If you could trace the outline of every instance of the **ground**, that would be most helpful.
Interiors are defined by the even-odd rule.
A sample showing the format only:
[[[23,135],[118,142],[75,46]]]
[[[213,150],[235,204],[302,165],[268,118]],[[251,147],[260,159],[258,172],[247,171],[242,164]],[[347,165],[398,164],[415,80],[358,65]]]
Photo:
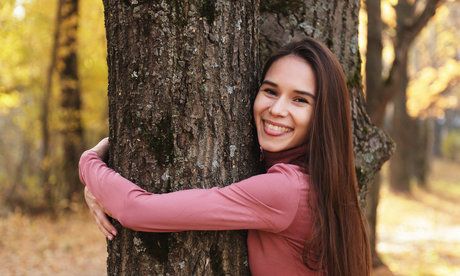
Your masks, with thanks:
[[[460,164],[438,160],[433,163],[433,172],[430,178],[430,186],[426,189],[422,189],[415,185],[412,186],[413,190],[412,195],[394,194],[388,189],[388,185],[384,184],[381,195],[381,202],[378,208],[378,235],[379,239],[378,249],[383,260],[395,275],[422,275],[426,276],[443,275],[449,276],[460,275]]]
[[[384,261],[392,272],[381,269],[375,275],[436,275],[460,275],[460,186],[460,164],[435,160],[429,189],[422,189],[414,186],[412,195],[395,194],[390,191],[387,184],[383,184],[378,218],[379,222],[378,231],[379,239],[378,248]],[[0,275],[106,275],[105,261],[107,256],[104,236],[100,233],[85,208],[69,215],[60,216],[54,220],[46,216],[30,217],[17,212],[0,219]]]
[[[0,275],[106,275],[105,261],[107,256],[104,236],[100,233],[87,212],[81,211],[67,216],[60,216],[57,220],[52,220],[47,216],[29,217],[16,212],[6,218],[0,218]]]

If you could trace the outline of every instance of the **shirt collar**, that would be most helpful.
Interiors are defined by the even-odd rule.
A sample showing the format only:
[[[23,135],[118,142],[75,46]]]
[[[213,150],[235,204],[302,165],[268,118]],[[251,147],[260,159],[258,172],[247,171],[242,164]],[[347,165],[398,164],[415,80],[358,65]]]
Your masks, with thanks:
[[[308,144],[303,144],[293,148],[278,152],[271,152],[261,149],[261,153],[267,170],[274,165],[278,163],[292,164],[297,165],[303,168],[307,169],[308,159],[308,151],[309,149]]]

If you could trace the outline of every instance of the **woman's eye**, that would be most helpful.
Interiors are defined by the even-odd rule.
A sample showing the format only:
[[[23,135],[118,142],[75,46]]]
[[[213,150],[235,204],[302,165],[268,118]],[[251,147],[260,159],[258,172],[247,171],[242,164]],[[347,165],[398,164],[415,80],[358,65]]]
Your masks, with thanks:
[[[270,89],[266,89],[264,90],[268,95],[275,96],[277,95],[275,91]]]
[[[297,98],[293,100],[296,102],[305,103],[309,103],[308,100],[307,100],[304,98]]]

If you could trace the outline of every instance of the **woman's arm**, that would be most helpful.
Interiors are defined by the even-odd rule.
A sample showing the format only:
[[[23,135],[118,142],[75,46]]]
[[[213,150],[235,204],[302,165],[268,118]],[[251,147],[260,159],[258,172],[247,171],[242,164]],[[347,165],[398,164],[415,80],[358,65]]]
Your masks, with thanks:
[[[142,189],[111,169],[101,160],[96,151],[90,149],[81,156],[79,170],[82,181],[105,209],[125,227],[140,231],[159,232],[168,232],[188,230],[214,230],[259,229],[274,232],[278,232],[287,228],[294,218],[298,206],[299,196],[298,182],[288,180],[298,176],[286,165],[275,165],[267,174],[255,176],[223,188],[201,189],[194,189],[162,194],[153,194]]]

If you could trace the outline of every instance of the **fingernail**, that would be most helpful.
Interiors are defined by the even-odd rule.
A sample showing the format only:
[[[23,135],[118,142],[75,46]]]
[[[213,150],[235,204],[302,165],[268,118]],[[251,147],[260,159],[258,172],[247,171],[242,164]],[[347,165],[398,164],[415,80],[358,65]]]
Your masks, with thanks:
[[[117,233],[116,230],[112,230],[112,233],[114,236],[118,234]]]
[[[111,236],[110,234],[108,237],[109,240],[112,240],[113,238],[112,234]]]

